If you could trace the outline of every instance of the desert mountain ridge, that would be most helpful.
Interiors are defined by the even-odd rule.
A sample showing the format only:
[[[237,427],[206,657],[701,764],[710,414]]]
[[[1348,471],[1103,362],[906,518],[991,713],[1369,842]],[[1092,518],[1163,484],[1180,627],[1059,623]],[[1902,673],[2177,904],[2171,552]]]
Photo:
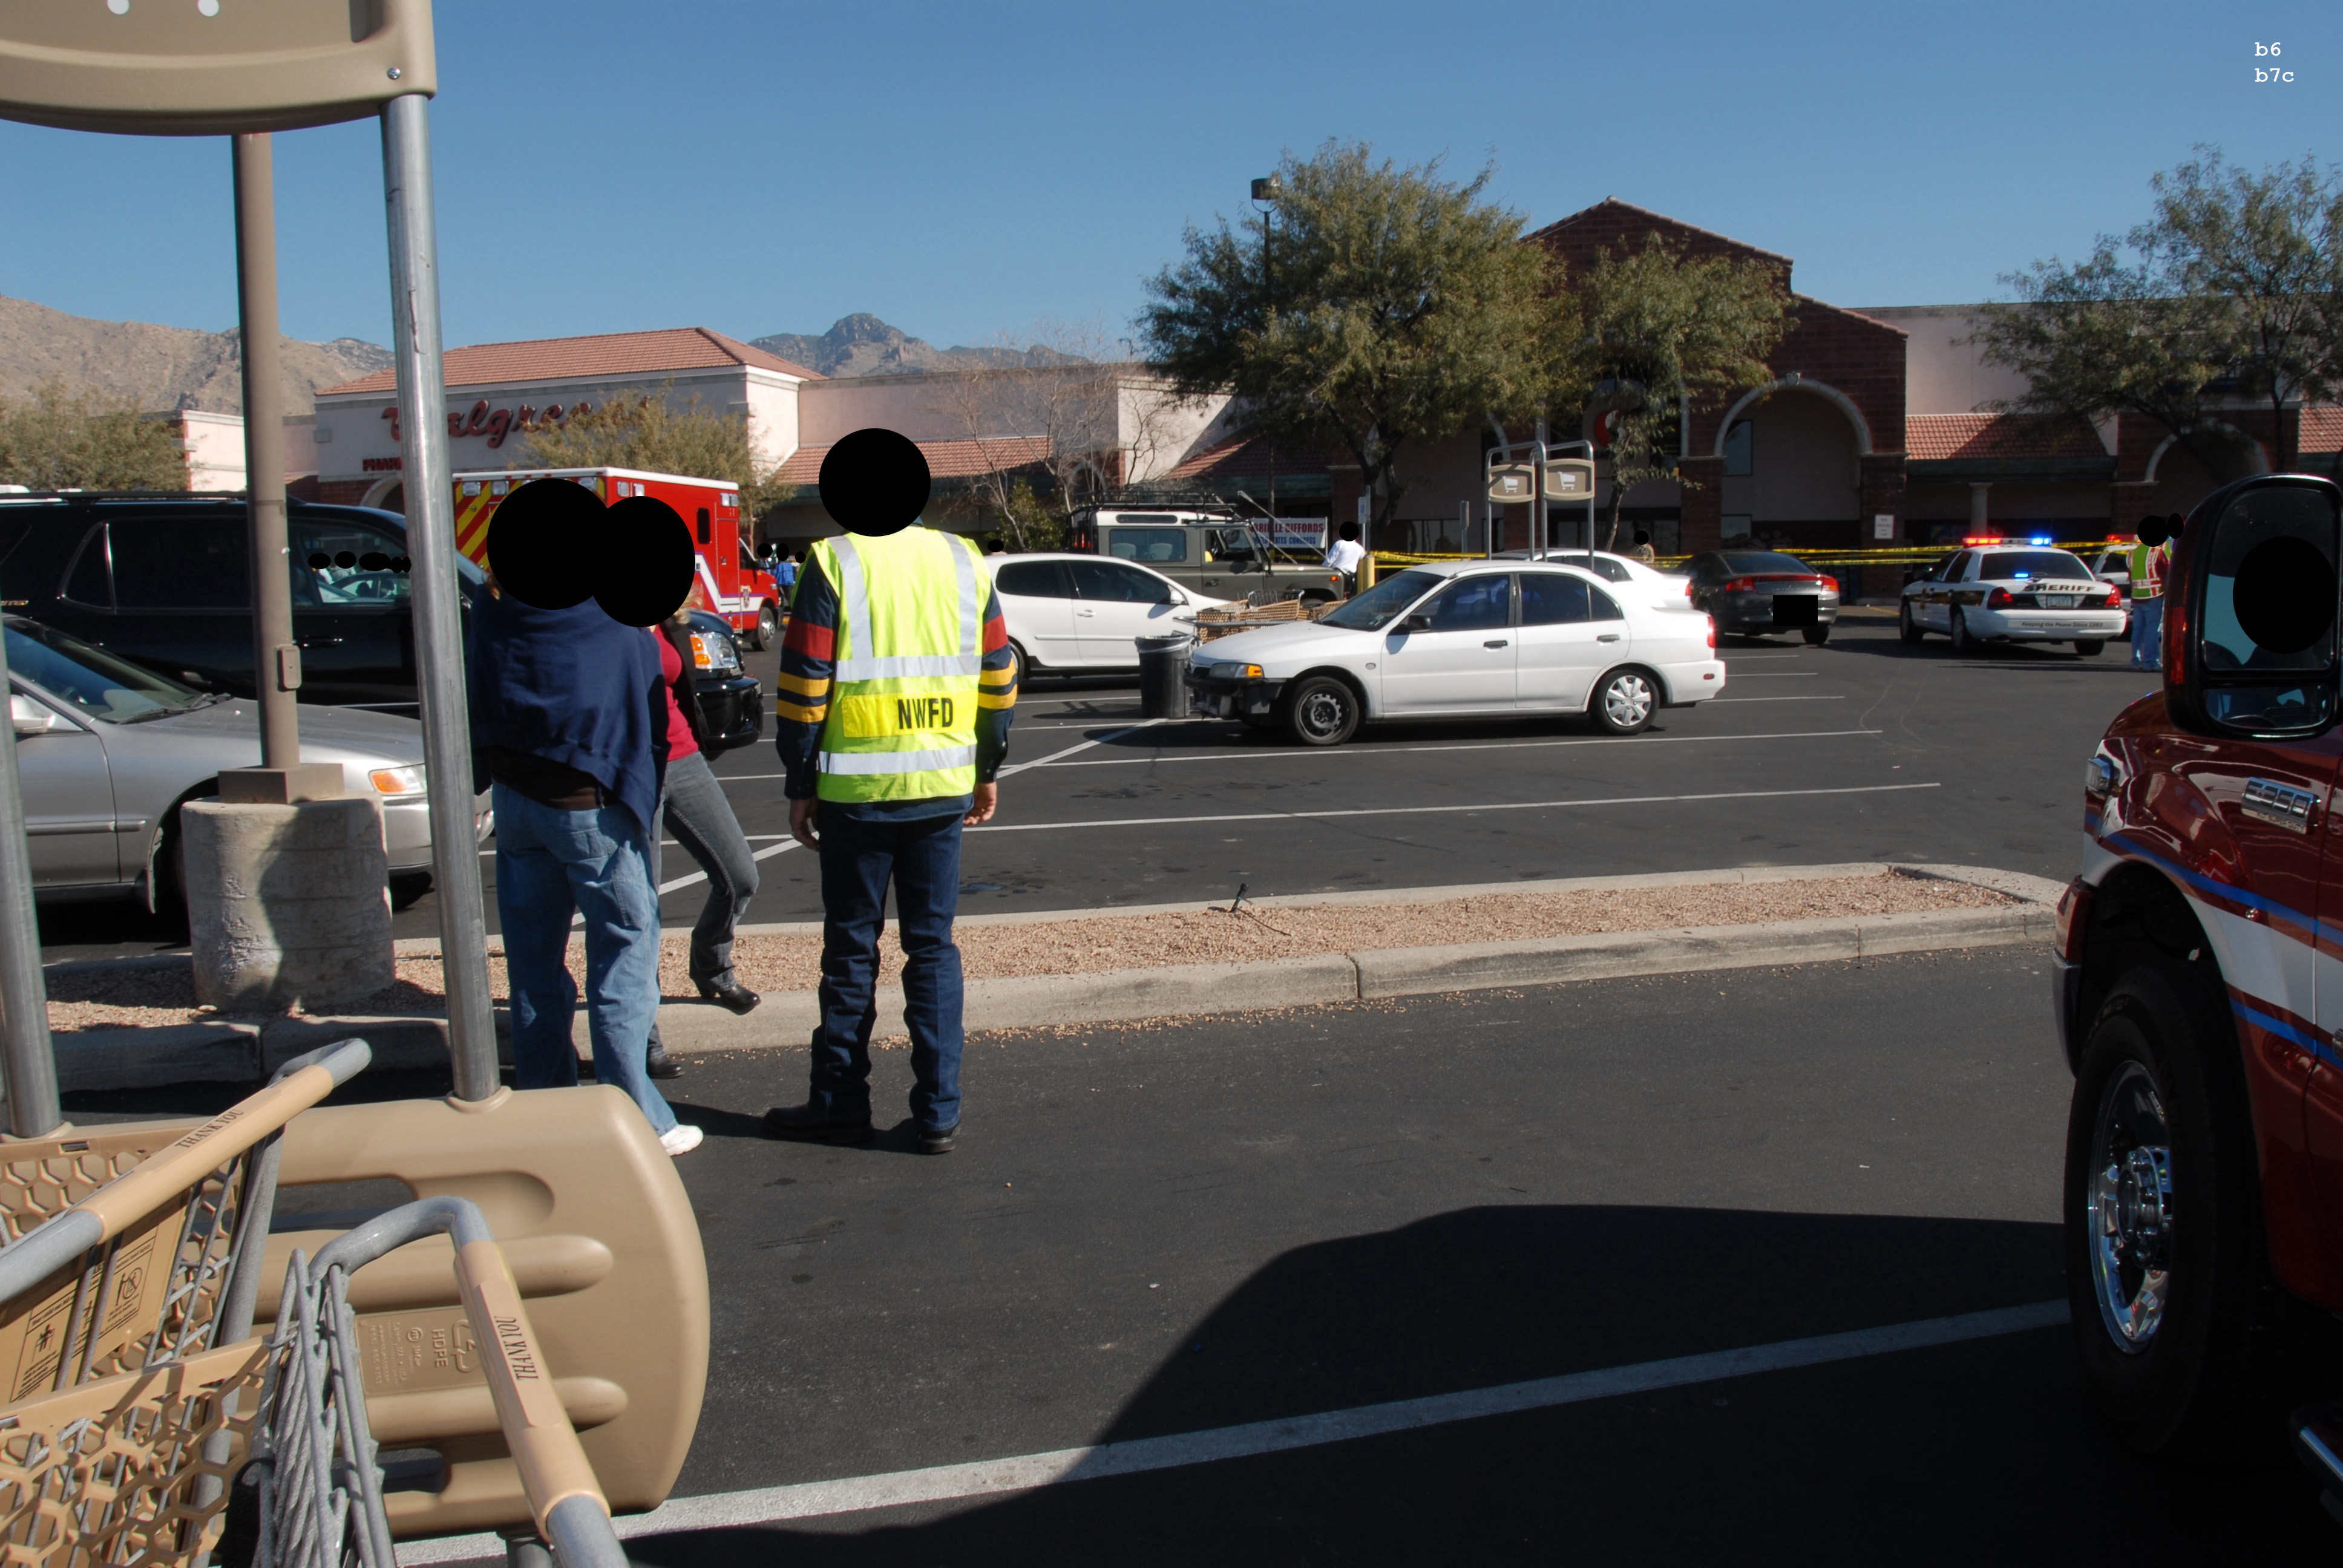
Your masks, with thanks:
[[[46,379],[134,400],[145,408],[242,411],[240,334],[78,317],[37,303],[0,296],[0,397],[21,396]],[[1061,363],[1071,357],[1048,348],[936,347],[866,312],[842,317],[822,335],[776,334],[752,340],[756,346],[829,376],[843,377]],[[285,409],[294,416],[314,412],[316,392],[389,367],[392,355],[383,347],[351,337],[317,343],[282,338]]]

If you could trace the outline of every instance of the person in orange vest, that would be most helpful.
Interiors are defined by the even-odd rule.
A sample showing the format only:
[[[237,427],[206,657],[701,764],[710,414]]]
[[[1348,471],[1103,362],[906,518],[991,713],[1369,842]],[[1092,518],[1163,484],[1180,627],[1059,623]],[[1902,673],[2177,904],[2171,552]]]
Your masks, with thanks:
[[[2184,519],[2152,517],[2142,519],[2129,559],[2131,608],[2130,627],[2131,668],[2156,671],[2161,668],[2163,579],[2170,558],[2170,540]]]

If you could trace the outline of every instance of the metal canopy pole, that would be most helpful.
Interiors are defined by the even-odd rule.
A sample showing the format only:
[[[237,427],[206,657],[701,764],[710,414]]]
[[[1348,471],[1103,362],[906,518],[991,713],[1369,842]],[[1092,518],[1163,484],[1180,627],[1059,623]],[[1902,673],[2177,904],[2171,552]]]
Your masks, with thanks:
[[[0,1065],[5,1067],[8,1132],[18,1138],[40,1137],[63,1122],[48,1020],[19,768],[13,723],[0,759],[0,1027],[5,1027]],[[9,689],[4,643],[0,640],[0,689]]]
[[[452,511],[450,449],[447,443],[427,97],[417,93],[388,99],[381,110],[393,305],[393,343],[402,433],[402,467],[435,883],[439,898],[443,967],[457,1099],[479,1101],[496,1093],[500,1082],[486,954],[485,919],[473,814],[472,763],[464,671],[463,620]]]
[[[297,690],[300,683],[299,651],[294,637],[287,563],[287,540],[272,141],[267,132],[232,136],[248,507],[255,684],[261,721],[262,768],[288,770],[299,765]],[[281,801],[297,798],[281,786],[268,792]],[[228,797],[248,793],[223,785]]]

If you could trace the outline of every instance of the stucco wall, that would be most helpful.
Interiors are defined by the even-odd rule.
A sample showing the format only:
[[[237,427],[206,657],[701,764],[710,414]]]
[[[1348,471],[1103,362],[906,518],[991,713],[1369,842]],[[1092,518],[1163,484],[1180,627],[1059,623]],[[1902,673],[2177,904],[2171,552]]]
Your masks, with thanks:
[[[1761,528],[1767,521],[1853,521],[1857,516],[1859,475],[1855,430],[1844,411],[1823,396],[1785,388],[1752,406],[1741,416],[1752,425],[1751,474],[1721,479],[1723,514],[1751,516]]]
[[[1984,364],[1978,347],[1953,343],[1975,332],[1981,319],[1977,307],[1970,306],[1862,307],[1856,313],[1900,327],[1908,334],[1906,366],[1906,413],[1916,415],[1980,412],[1988,401],[2017,399],[2027,390],[2026,378],[2014,370]]]

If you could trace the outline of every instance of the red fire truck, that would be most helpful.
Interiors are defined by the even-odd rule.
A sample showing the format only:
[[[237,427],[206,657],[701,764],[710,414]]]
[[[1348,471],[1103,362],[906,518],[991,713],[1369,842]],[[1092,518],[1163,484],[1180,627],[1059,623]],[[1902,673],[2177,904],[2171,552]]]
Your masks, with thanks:
[[[2288,1433],[2335,1499],[2343,1490],[2343,1407],[2303,1403],[2337,1394],[2343,1308],[2343,739],[2336,566],[2343,557],[2343,490],[2322,477],[2278,474],[2222,487],[2185,519],[2164,584],[2162,686],[2117,718],[2086,766],[2084,869],[2060,901],[2054,975],[2058,1032],[2076,1076],[2064,1177],[2066,1262],[2075,1342],[2094,1398],[2128,1440],[2143,1451],[2217,1458],[2275,1449]]]
[[[737,484],[607,467],[461,473],[455,476],[455,526],[459,550],[478,564],[484,564],[488,525],[498,502],[512,487],[543,477],[571,478],[595,491],[608,505],[630,496],[649,495],[671,506],[692,528],[697,549],[697,580],[689,604],[722,618],[753,648],[762,651],[777,643],[787,607],[769,573],[754,563],[745,539]]]

